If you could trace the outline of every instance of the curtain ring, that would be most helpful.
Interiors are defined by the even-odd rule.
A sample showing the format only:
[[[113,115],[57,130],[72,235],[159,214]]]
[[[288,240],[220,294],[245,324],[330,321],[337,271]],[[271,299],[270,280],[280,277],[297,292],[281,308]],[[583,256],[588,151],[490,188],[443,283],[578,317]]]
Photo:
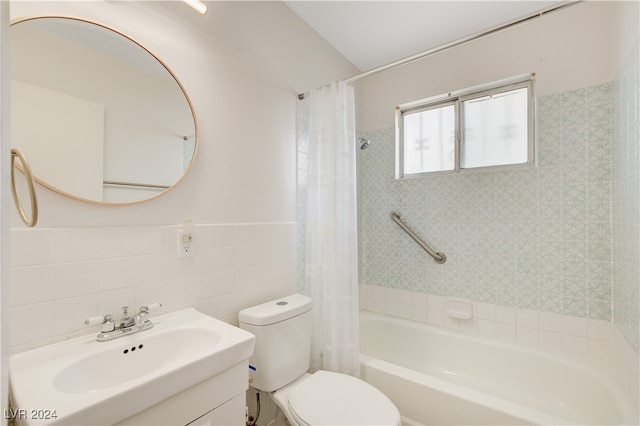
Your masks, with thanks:
[[[18,148],[11,148],[11,188],[13,199],[19,214],[22,220],[28,227],[32,227],[36,225],[38,217],[38,206],[33,177],[29,163],[23,153]],[[27,181],[32,209],[31,210],[31,218],[29,219],[26,214],[19,199],[16,188],[15,179],[15,156],[19,157]]]

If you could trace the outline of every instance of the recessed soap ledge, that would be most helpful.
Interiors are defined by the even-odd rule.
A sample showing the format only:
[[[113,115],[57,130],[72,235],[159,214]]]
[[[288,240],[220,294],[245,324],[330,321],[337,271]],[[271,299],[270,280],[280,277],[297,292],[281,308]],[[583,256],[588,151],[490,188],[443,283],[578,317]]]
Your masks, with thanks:
[[[457,319],[467,320],[473,318],[473,304],[471,300],[461,298],[447,297],[445,300],[445,310],[448,316],[452,318]]]
[[[227,424],[244,424],[245,392],[248,386],[247,379],[248,359],[253,353],[255,338],[252,334],[190,308],[153,318],[154,327],[145,331],[109,341],[98,342],[93,334],[23,352],[10,357],[10,404],[17,424],[186,424],[197,419]]]

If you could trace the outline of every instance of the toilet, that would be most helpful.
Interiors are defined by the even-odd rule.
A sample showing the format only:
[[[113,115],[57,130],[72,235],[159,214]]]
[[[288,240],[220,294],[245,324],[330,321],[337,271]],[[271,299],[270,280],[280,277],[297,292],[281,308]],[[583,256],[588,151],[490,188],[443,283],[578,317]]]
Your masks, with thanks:
[[[268,393],[282,411],[290,424],[294,426],[325,425],[401,425],[401,419],[398,409],[381,391],[364,381],[346,374],[320,370],[312,374],[309,373],[312,323],[310,297],[299,294],[289,296],[239,311],[239,327],[256,335],[255,351],[249,361],[251,387]]]

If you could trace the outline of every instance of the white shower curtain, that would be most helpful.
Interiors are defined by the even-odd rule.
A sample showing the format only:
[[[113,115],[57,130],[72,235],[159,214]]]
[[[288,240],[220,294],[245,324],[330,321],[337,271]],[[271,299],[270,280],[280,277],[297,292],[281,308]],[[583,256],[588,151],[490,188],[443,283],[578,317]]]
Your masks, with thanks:
[[[307,197],[306,270],[305,284],[307,293],[313,300],[313,329],[311,367],[312,371],[323,369],[357,376],[359,372],[358,271],[355,135],[354,91],[352,87],[341,81],[312,91],[310,97],[308,173]]]

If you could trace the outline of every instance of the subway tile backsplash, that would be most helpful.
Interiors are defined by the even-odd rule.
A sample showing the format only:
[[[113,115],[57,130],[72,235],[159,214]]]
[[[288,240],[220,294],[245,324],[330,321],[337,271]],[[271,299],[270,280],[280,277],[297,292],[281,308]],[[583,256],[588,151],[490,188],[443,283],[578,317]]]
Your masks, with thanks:
[[[120,315],[122,305],[133,309],[158,301],[164,303],[161,313],[189,307],[194,307],[212,316],[232,322],[240,309],[266,300],[295,292],[296,223],[262,223],[257,224],[194,225],[194,234],[196,247],[195,256],[188,258],[177,258],[178,226],[107,227],[103,228],[57,228],[13,229],[11,235],[11,262],[9,300],[10,334],[10,351],[16,352],[78,335],[96,332],[97,328],[86,328],[82,321],[87,317],[107,314]]]

